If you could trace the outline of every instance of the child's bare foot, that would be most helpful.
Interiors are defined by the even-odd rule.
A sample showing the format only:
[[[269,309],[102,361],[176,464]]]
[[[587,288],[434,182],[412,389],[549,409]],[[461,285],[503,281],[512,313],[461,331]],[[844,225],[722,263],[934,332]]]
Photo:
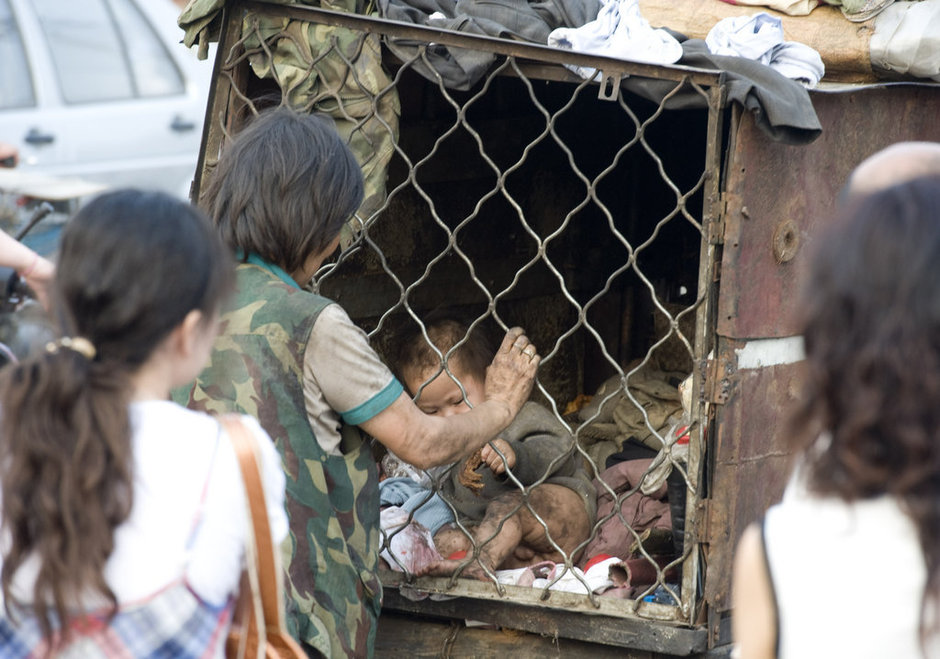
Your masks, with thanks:
[[[464,559],[446,559],[426,565],[421,571],[417,573],[417,576],[439,576],[437,577],[450,576],[459,572],[459,576],[469,578],[486,581],[489,577],[478,561],[474,561],[468,564]]]

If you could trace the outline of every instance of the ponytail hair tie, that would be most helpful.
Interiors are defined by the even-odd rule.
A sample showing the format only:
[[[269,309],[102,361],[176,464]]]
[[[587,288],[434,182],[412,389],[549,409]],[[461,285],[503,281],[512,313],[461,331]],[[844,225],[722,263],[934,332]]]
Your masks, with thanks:
[[[71,350],[81,355],[90,361],[94,359],[96,352],[94,345],[87,339],[83,337],[63,337],[46,344],[45,348],[48,353],[56,354],[61,349]]]

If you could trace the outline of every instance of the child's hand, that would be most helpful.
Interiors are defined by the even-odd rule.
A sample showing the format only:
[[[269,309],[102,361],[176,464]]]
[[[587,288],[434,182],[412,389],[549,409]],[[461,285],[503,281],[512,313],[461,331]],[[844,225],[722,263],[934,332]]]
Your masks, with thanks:
[[[509,443],[502,439],[498,438],[493,440],[482,449],[481,456],[483,463],[487,465],[494,474],[498,475],[506,472],[507,464],[510,469],[515,466],[516,460],[516,456]],[[502,457],[499,452],[501,452],[505,458],[505,463]]]

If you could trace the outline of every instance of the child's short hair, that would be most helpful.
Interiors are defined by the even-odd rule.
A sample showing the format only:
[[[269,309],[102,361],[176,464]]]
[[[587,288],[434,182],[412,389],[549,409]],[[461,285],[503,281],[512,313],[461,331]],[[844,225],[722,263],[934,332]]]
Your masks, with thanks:
[[[485,380],[487,368],[493,360],[496,350],[494,343],[483,327],[477,325],[471,332],[467,324],[450,315],[433,314],[423,321],[426,328],[428,338],[445,358],[450,349],[460,343],[447,360],[451,372],[460,370],[461,374],[476,378],[481,382]],[[407,374],[423,373],[441,367],[441,359],[424,337],[419,326],[415,326],[402,334],[396,354],[393,369],[400,380],[405,383]]]
[[[328,117],[299,113],[284,105],[261,113],[224,148],[200,201],[231,248],[240,250],[244,256],[253,253],[291,273],[302,267],[310,256],[324,251],[339,234],[345,222],[351,218],[363,199],[363,179],[360,167]]]

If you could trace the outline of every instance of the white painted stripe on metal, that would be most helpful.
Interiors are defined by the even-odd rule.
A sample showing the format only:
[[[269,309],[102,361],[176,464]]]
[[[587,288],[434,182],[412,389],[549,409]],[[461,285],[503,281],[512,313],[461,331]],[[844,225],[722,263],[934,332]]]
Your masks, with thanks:
[[[754,369],[769,366],[795,363],[805,359],[803,340],[802,336],[770,339],[761,339],[750,341],[742,348],[735,350],[737,357],[737,369]]]

